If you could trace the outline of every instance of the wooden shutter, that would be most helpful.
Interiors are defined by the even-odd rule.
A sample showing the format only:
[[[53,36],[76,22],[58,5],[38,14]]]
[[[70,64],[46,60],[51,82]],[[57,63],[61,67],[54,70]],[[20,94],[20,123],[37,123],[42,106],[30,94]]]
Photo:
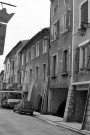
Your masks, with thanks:
[[[69,30],[70,26],[70,10],[67,9],[66,16],[66,29]]]
[[[57,40],[59,37],[59,20],[57,20]]]
[[[80,48],[78,48],[76,49],[75,62],[75,73],[78,73],[79,71],[79,60]]]
[[[90,43],[87,48],[87,70],[89,70],[90,72]]]
[[[88,23],[88,0],[82,4],[81,9],[81,24],[86,23]]]
[[[51,25],[51,41],[53,41],[53,25]]]
[[[60,32],[63,33],[64,31],[64,16],[62,16],[60,20]]]

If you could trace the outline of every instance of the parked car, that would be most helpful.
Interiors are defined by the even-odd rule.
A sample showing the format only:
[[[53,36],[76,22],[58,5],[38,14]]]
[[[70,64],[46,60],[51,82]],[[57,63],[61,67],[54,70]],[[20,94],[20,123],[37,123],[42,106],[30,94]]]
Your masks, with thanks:
[[[34,109],[34,108],[31,102],[29,101],[20,100],[16,106],[15,104],[13,111],[15,112],[16,110],[19,114],[23,113],[27,114],[25,113],[30,113],[31,117],[33,115]]]

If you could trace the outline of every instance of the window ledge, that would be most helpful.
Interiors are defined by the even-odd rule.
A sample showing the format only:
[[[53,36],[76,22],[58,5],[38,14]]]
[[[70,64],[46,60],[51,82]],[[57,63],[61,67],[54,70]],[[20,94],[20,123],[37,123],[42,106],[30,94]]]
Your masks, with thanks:
[[[68,74],[68,72],[64,72],[63,71],[62,76],[67,76]]]
[[[51,78],[56,78],[57,76],[56,75],[52,75]]]

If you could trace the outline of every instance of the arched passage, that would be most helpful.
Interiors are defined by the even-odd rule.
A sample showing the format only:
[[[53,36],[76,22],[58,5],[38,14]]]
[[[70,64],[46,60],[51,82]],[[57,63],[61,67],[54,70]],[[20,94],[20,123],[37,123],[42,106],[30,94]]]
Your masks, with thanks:
[[[35,110],[39,112],[41,111],[42,100],[42,96],[39,94],[38,94],[35,101]]]
[[[57,116],[62,117],[63,117],[65,109],[66,104],[66,100],[64,100],[60,105],[57,112]]]

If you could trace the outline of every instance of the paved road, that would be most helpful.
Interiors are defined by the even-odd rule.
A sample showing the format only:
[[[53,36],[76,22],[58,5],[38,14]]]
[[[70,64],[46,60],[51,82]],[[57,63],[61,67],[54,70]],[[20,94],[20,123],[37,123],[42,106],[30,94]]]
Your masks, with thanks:
[[[41,120],[36,118],[29,115],[23,115],[16,113],[15,114],[12,110],[2,109],[0,107],[0,135],[80,135],[76,133],[63,128],[52,125],[45,122]]]

